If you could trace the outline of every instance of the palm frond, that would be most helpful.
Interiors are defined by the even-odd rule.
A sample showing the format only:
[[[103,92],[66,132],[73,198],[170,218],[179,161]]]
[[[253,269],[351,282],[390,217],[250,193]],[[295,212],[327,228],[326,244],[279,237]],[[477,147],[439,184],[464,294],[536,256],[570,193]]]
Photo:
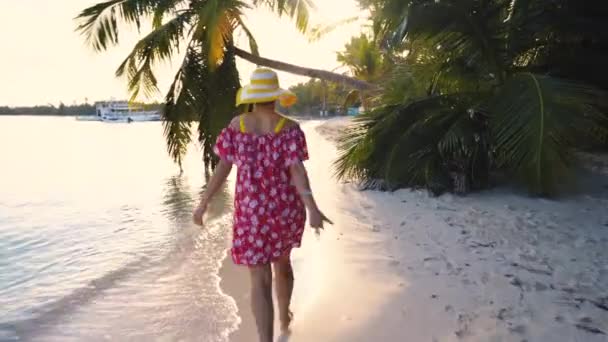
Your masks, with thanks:
[[[490,103],[488,107],[492,115],[491,124],[498,154],[498,164],[512,171],[526,184],[532,193],[542,195],[555,195],[571,175],[572,158],[571,153],[580,138],[604,140],[608,139],[608,121],[594,106],[602,96],[600,92],[589,86],[562,79],[528,73],[516,74],[503,86]]]
[[[358,21],[362,18],[359,16],[355,16],[346,18],[327,24],[319,24],[311,28],[307,34],[308,38],[310,42],[314,42],[319,40],[326,35],[332,32],[338,28]]]
[[[487,152],[487,141],[466,109],[474,104],[473,96],[463,94],[452,94],[432,96],[411,101],[402,105],[391,105],[379,107],[363,115],[358,121],[356,128],[351,130],[342,138],[339,149],[341,153],[335,165],[338,178],[353,178],[362,182],[364,186],[374,186],[381,178],[385,187],[394,188],[406,186],[425,187],[437,194],[452,188],[452,180],[450,172],[462,173],[469,178],[478,175],[474,181],[484,182],[487,178],[488,165],[482,165],[478,163],[480,156]]]
[[[244,22],[242,19],[242,17],[238,17],[238,23],[239,27],[243,30],[247,37],[249,42],[251,54],[258,56],[260,55],[258,45],[253,34],[248,27]]]
[[[232,45],[230,44],[225,56],[220,65],[213,69],[208,66],[207,59],[206,44],[192,41],[179,71],[167,95],[163,118],[168,149],[170,154],[176,162],[180,163],[187,150],[188,144],[192,141],[191,132],[191,125],[193,121],[198,121],[198,140],[202,147],[203,157],[206,167],[210,169],[216,166],[217,160],[212,151],[213,144],[221,128],[226,126],[235,113],[234,102],[239,83]]]
[[[398,37],[403,37],[408,20],[408,15],[410,8],[417,2],[410,0],[388,0],[375,3],[366,3],[363,0],[363,5],[371,6],[372,16],[372,24],[374,36],[378,38],[381,43],[387,43],[393,46],[392,42],[396,41]]]
[[[163,25],[165,17],[168,15],[175,15],[178,10],[186,7],[186,0],[159,0],[155,7],[152,17],[152,25],[153,29],[159,28]]]
[[[426,2],[420,5],[414,5],[409,10],[407,26],[403,36],[394,36],[397,41],[406,38],[411,41],[423,42],[436,49],[436,54],[441,53],[448,58],[460,57],[466,59],[468,64],[472,65],[486,62],[490,72],[498,73],[500,77],[505,68],[504,45],[504,27],[502,23],[502,14],[505,10],[506,4],[502,2],[493,2],[482,5],[475,1],[442,1],[440,2]]]
[[[207,98],[205,104],[200,113],[198,129],[199,135],[198,139],[203,148],[203,157],[205,165],[211,170],[217,165],[218,159],[213,152],[213,145],[220,131],[225,127],[238,112],[234,105],[237,91],[240,87],[240,80],[236,64],[233,41],[229,41],[227,45],[225,54],[221,63],[216,69],[210,69],[205,79],[205,84],[204,93]]]
[[[118,44],[119,36],[119,23],[122,22],[135,25],[139,30],[143,18],[154,13],[157,8],[158,3],[164,0],[109,0],[89,7],[82,11],[76,18],[79,23],[77,30],[84,35],[87,43],[97,51],[104,51],[109,47]]]
[[[263,6],[268,8],[276,13],[280,16],[286,15],[295,20],[296,27],[300,32],[305,33],[308,29],[310,17],[310,11],[316,9],[313,0],[253,0],[252,3],[255,6]]]
[[[194,34],[194,38],[201,42],[205,42],[209,67],[215,68],[223,59],[226,48],[226,42],[232,39],[232,34],[241,21],[242,14],[242,10],[248,6],[241,0],[209,0],[201,3],[196,3],[194,7],[197,13],[198,22]]]
[[[371,39],[365,34],[361,34],[360,36],[352,37],[349,43],[346,44],[344,50],[337,53],[337,61],[349,68],[354,76],[360,79],[371,82],[375,80],[382,75],[385,64],[383,56],[379,48],[372,39]]]
[[[169,60],[179,51],[180,41],[186,37],[186,33],[189,23],[193,16],[193,12],[185,11],[151,32],[137,43],[132,51],[126,58],[116,71],[118,77],[126,76],[128,79],[128,84],[132,100],[135,100],[142,90],[147,97],[150,97],[158,91],[156,78],[153,72],[154,66],[160,62]]]
[[[178,163],[181,169],[183,159],[192,140],[191,129],[192,121],[196,121],[196,105],[195,90],[191,88],[196,77],[197,68],[201,63],[196,48],[191,45],[188,50],[182,64],[175,77],[166,96],[163,111],[163,119],[164,133],[167,143],[167,147],[169,154],[176,163]]]

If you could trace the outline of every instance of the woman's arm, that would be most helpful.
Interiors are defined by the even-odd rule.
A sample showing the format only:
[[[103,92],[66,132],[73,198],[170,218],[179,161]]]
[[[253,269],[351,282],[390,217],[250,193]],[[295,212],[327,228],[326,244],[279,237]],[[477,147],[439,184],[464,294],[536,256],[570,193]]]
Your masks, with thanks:
[[[193,222],[199,225],[202,225],[202,217],[204,214],[210,201],[220,188],[227,178],[231,171],[233,164],[223,160],[220,161],[216,168],[207,185],[206,189],[201,198],[201,200],[198,206],[193,213]]]
[[[231,171],[233,164],[223,160],[220,161],[216,168],[207,185],[206,189],[201,198],[200,205],[207,205],[220,188],[227,178]]]
[[[290,166],[290,171],[293,182],[305,205],[309,212],[309,216],[310,225],[314,228],[323,228],[323,223],[326,222],[333,224],[319,209],[310,188],[310,182],[305,168],[302,162],[300,162]]]
[[[318,210],[316,202],[310,188],[310,184],[306,169],[305,170],[304,164],[300,162],[290,166],[290,171],[292,178],[293,182],[305,205],[308,210]]]

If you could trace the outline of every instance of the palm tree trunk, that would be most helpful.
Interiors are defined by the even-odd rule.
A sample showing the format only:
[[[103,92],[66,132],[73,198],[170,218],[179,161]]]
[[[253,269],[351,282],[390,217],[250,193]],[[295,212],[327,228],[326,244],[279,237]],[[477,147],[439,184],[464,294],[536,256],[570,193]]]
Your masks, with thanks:
[[[290,73],[328,81],[336,83],[341,83],[360,90],[368,90],[376,88],[378,87],[374,84],[351,77],[323,70],[303,67],[258,56],[252,54],[239,48],[235,48],[235,55],[252,63],[261,66],[263,66]]]

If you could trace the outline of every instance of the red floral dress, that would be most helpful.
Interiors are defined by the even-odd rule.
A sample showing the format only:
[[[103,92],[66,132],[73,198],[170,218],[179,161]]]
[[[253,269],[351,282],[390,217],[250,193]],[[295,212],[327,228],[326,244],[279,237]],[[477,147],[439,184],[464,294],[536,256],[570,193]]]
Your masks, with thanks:
[[[303,131],[297,126],[285,128],[279,132],[260,135],[241,131],[231,127],[225,128],[218,137],[214,150],[220,158],[237,166],[237,178],[234,205],[233,245],[231,252],[234,263],[244,265],[262,265],[267,264],[286,254],[292,249],[300,246],[305,224],[306,214],[304,205],[295,187],[291,181],[289,166],[308,159],[307,145]]]

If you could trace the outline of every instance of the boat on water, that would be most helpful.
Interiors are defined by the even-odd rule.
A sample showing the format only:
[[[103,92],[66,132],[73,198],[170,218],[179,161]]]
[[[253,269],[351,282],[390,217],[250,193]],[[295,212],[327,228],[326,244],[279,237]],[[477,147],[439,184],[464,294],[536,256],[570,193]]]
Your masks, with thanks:
[[[84,121],[96,121],[109,122],[124,123],[150,121],[161,121],[161,116],[158,111],[150,110],[145,110],[144,106],[129,103],[128,101],[101,101],[95,103],[96,110],[96,114],[92,116],[83,116],[77,117],[77,120]]]

